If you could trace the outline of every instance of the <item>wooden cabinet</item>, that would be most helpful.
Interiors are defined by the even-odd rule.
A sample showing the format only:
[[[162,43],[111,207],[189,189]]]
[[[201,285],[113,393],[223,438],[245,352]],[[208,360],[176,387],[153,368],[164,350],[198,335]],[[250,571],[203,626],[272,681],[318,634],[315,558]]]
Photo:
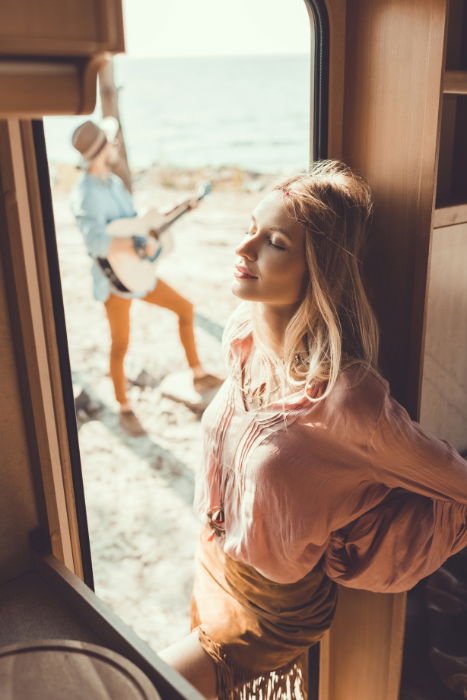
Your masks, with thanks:
[[[440,125],[437,155],[437,184],[431,231],[425,307],[425,327],[420,410],[420,422],[431,432],[454,445],[459,452],[467,451],[467,279],[465,266],[467,258],[467,5],[463,0],[450,0],[446,7],[447,14],[445,34],[445,57],[440,106]]]
[[[467,254],[467,222],[432,229],[427,295],[426,323],[420,421],[427,430],[452,444],[460,452],[467,452],[467,276],[466,272]]]
[[[121,0],[54,0],[8,0],[0,4],[0,92],[2,96],[0,107],[0,116],[39,116],[57,114],[76,114],[92,112],[95,104],[97,71],[110,55],[124,50],[123,24]]]
[[[0,7],[0,50],[2,57],[51,57],[90,56],[100,52],[120,52],[124,50],[122,9],[120,0],[82,0],[78,3],[74,0],[42,0],[38,3],[31,0],[5,0]]]

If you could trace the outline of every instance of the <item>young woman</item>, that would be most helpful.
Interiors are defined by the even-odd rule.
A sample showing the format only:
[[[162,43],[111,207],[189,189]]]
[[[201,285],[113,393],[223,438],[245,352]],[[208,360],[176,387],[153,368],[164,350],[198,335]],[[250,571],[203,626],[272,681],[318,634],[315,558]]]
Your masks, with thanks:
[[[407,590],[467,544],[467,464],[448,444],[426,435],[389,393],[388,383],[376,372],[378,341],[377,326],[362,284],[360,264],[372,199],[367,184],[340,162],[328,161],[314,165],[310,173],[287,179],[263,199],[253,213],[248,231],[236,251],[233,292],[244,301],[231,319],[224,335],[230,375],[204,416],[205,461],[197,482],[195,506],[204,523],[199,549],[193,599],[193,634],[161,654],[209,698],[305,698],[305,654],[331,624],[336,600],[336,582],[356,588],[392,592]]]

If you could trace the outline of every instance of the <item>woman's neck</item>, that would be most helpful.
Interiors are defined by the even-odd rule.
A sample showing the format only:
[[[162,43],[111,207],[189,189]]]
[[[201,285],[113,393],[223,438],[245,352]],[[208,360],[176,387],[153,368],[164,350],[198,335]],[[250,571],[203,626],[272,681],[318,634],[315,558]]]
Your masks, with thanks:
[[[298,306],[298,304],[283,306],[275,306],[263,303],[255,304],[254,318],[257,332],[261,338],[263,343],[269,347],[278,357],[283,357],[285,333],[286,329]]]

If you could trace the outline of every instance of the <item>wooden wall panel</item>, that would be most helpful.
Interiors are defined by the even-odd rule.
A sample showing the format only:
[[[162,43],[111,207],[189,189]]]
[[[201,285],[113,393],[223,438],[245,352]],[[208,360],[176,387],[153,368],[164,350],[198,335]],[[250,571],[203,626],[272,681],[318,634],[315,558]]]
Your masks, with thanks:
[[[58,393],[55,404],[53,390],[60,371],[56,364],[56,353],[47,346],[55,340],[48,330],[53,312],[46,277],[42,280],[44,264],[39,255],[46,255],[38,184],[33,174],[36,166],[31,124],[13,120],[0,121],[0,176],[2,195],[0,200],[2,247],[7,302],[10,316],[14,321],[11,334],[15,347],[14,369],[20,384],[16,401],[22,412],[27,429],[28,460],[21,461],[21,470],[33,473],[36,501],[41,507],[40,517],[43,530],[49,534],[52,552],[72,570],[79,570],[79,560],[75,568],[74,554],[79,558],[79,546],[74,547],[72,542],[73,516],[67,512],[73,508],[73,494],[68,487],[62,471],[69,468],[69,454],[64,452],[67,446],[59,437],[61,421],[56,418],[56,410],[64,411]],[[18,445],[12,442],[12,450],[19,451]],[[16,493],[21,497],[22,491],[18,486]]]
[[[403,646],[405,611],[405,596],[369,593],[340,587],[339,592],[339,601],[336,615],[331,629],[321,643],[321,658],[319,698],[323,700],[396,700],[398,696]]]
[[[41,2],[3,2],[2,27],[0,33],[0,38],[8,40],[14,35],[19,43],[24,36],[33,41],[45,37],[49,39],[59,38],[63,42],[73,40],[99,40],[100,31],[99,4],[92,0],[80,0],[79,4],[71,0],[61,0],[59,4],[54,0],[41,0]]]
[[[327,7],[329,16],[330,34],[332,38],[329,48],[329,113],[330,117],[328,125],[328,156],[337,159],[342,159],[343,118],[344,102],[345,70],[346,61],[345,52],[346,10],[346,0],[333,0]]]
[[[97,74],[100,67],[111,54],[124,51],[122,0],[13,0],[4,0],[0,5],[0,93],[2,97],[0,105],[0,115],[4,118],[41,118],[45,115],[91,113],[95,107]]]
[[[0,385],[1,389],[0,398],[0,584],[33,568],[29,549],[28,534],[38,523],[33,484],[30,469],[26,428],[23,419],[23,410],[15,360],[15,352],[12,335],[3,270],[3,262],[0,257]],[[4,230],[1,203],[0,205],[0,230]]]
[[[367,275],[382,331],[382,370],[391,382],[393,392],[416,418],[418,409],[425,286],[436,164],[436,149],[442,77],[446,1],[440,0],[349,0],[347,8],[347,36],[344,119],[343,124],[343,159],[369,180],[373,189],[376,206],[367,266]]]
[[[342,149],[330,150],[330,157],[339,156],[368,180],[374,193],[375,209],[365,267],[367,282],[381,328],[381,370],[390,381],[392,392],[414,417],[418,418],[423,359],[426,282],[436,175],[447,1],[440,0],[348,0],[346,9],[345,90],[342,118]],[[335,622],[322,644],[320,700],[398,700],[404,635],[406,596],[341,589]],[[330,120],[335,125],[340,119],[339,109],[330,110]],[[333,33],[331,24],[331,42],[340,40],[340,35]]]
[[[467,252],[467,223],[434,229],[432,239],[430,258],[427,304],[424,375],[423,376],[420,420],[425,429],[450,443],[459,451],[467,451],[467,276],[466,272]]]
[[[121,0],[48,0],[4,0],[0,5],[0,56],[20,56],[57,55],[65,56],[82,55],[89,56],[101,51],[124,51],[122,8]]]

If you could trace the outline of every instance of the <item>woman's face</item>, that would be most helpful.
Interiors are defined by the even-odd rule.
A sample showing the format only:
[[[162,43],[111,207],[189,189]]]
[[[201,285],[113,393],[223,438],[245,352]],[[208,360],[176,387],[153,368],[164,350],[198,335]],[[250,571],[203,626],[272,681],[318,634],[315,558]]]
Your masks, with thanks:
[[[278,306],[284,306],[298,303],[302,299],[306,274],[305,245],[305,234],[303,226],[290,216],[283,203],[284,195],[281,191],[273,191],[262,200],[253,212],[249,229],[235,252],[237,256],[234,269],[233,293],[242,299],[267,303]]]

